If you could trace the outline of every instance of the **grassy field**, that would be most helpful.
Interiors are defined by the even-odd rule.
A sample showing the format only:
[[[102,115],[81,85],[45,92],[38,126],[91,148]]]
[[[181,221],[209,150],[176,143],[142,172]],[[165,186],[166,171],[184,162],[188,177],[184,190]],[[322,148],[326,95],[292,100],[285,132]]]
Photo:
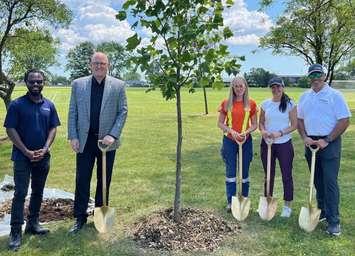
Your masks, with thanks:
[[[290,219],[281,219],[279,216],[282,204],[282,184],[279,170],[276,177],[274,197],[278,198],[279,205],[277,216],[270,222],[261,221],[256,210],[262,190],[263,176],[259,152],[260,136],[256,131],[254,135],[254,159],[250,168],[252,210],[247,220],[242,223],[242,232],[234,237],[228,238],[218,250],[212,253],[202,253],[164,252],[140,249],[131,238],[131,226],[141,216],[146,215],[156,210],[172,206],[174,195],[176,132],[175,101],[166,102],[158,91],[147,93],[143,90],[130,88],[127,92],[129,108],[128,118],[122,137],[122,146],[117,153],[111,189],[111,205],[117,209],[115,233],[108,235],[98,235],[91,223],[85,231],[74,237],[67,235],[67,230],[72,226],[72,221],[60,221],[49,225],[51,234],[43,238],[25,236],[23,248],[15,255],[182,255],[343,255],[355,255],[355,203],[354,147],[355,127],[354,120],[343,138],[343,152],[339,180],[341,191],[341,202],[340,209],[342,229],[342,235],[336,239],[325,234],[325,224],[321,223],[313,233],[309,234],[303,232],[298,226],[298,215],[300,208],[306,203],[309,172],[304,159],[302,143],[297,133],[293,134],[295,150],[294,172],[295,198],[292,207],[294,211]],[[184,207],[196,207],[210,210],[230,221],[235,221],[231,215],[225,212],[225,189],[224,166],[219,153],[222,135],[216,124],[217,115],[216,110],[221,101],[227,94],[227,89],[220,91],[208,91],[210,115],[203,115],[203,93],[199,89],[194,95],[183,91],[183,174],[182,201]],[[52,163],[47,186],[74,192],[75,168],[74,154],[70,149],[66,135],[69,88],[44,88],[44,95],[55,102],[62,124],[58,130],[57,137],[52,149]],[[12,174],[12,164],[10,160],[11,142],[6,142],[0,145],[0,179],[6,174]],[[268,89],[251,89],[250,94],[258,103],[271,95]],[[355,91],[343,91],[354,116],[355,112]],[[14,255],[6,250],[7,237],[1,237],[0,242],[0,255]],[[296,101],[302,93],[301,89],[288,88],[287,92]],[[4,124],[5,110],[1,101],[0,108],[0,123]],[[26,88],[20,87],[14,91],[14,97],[24,94]],[[0,137],[5,134],[4,129],[0,129]]]

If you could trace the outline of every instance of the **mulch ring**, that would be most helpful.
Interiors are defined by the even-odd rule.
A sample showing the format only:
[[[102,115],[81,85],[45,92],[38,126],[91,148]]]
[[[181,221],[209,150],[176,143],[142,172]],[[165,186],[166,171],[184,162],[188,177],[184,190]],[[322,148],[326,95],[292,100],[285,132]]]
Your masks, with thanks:
[[[73,204],[74,204],[72,199],[44,199],[41,206],[41,210],[39,218],[40,222],[48,222],[56,220],[61,220],[73,217]],[[11,214],[11,208],[12,200],[8,200],[1,204],[0,209],[0,219],[6,214]],[[26,217],[28,214],[28,208],[29,200],[25,200],[25,208],[24,213]]]
[[[133,229],[134,240],[143,247],[173,251],[173,250],[194,251],[212,251],[216,249],[226,236],[239,233],[241,228],[236,223],[232,224],[226,222],[223,218],[202,210],[200,209],[192,209],[190,208],[182,209],[181,221],[178,225],[173,219],[173,211],[171,208],[163,211],[156,212],[149,216],[143,218],[136,223]]]

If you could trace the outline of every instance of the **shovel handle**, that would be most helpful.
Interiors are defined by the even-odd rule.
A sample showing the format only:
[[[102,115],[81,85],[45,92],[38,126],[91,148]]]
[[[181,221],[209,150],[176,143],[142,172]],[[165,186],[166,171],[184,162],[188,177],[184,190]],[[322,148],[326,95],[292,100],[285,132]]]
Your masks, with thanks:
[[[238,181],[239,190],[236,189],[237,192],[238,190],[238,196],[241,197],[242,195],[241,190],[242,192],[242,169],[243,165],[242,161],[243,161],[242,151],[242,147],[245,141],[246,141],[246,136],[243,141],[240,141],[236,140],[236,141],[238,145],[238,162],[238,172],[239,176]],[[237,182],[236,185],[237,187]]]
[[[106,181],[106,151],[108,150],[109,146],[102,143],[102,140],[98,140],[98,146],[99,148],[102,152],[102,192],[103,206],[107,206],[107,199],[106,192],[107,188]]]
[[[319,147],[318,146],[314,148],[313,149],[312,145],[309,145],[308,147],[312,153],[311,164],[311,172],[310,179],[309,190],[310,188],[309,197],[309,205],[311,205],[312,201],[312,195],[314,183],[315,166],[316,158],[316,154],[319,149]]]
[[[267,169],[266,186],[266,193],[267,197],[270,197],[270,185],[271,167],[271,146],[272,148],[273,140],[271,139],[265,139],[265,141],[267,145]]]
[[[105,144],[103,144],[103,140],[98,140],[98,148],[103,152],[107,152],[109,150],[110,146]]]

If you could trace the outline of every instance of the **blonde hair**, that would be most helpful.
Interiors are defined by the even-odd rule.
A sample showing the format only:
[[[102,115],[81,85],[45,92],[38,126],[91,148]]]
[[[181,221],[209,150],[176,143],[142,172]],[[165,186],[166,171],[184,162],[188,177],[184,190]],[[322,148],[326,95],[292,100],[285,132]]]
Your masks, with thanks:
[[[225,111],[227,111],[227,112],[232,110],[234,100],[236,96],[234,93],[233,86],[234,85],[239,81],[240,81],[244,84],[245,88],[245,90],[243,96],[243,102],[244,110],[249,112],[250,108],[248,92],[248,84],[246,80],[243,76],[235,76],[230,83],[230,90],[228,99],[227,103],[225,107],[226,107]]]

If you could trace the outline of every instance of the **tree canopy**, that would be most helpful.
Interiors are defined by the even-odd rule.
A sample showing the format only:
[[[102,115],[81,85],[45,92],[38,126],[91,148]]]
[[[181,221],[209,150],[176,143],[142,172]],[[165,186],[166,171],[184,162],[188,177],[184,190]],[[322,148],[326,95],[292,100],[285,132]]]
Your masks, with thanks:
[[[85,41],[77,45],[68,52],[67,57],[67,61],[66,68],[70,73],[70,80],[73,80],[80,77],[90,75],[91,73],[89,64],[90,62],[90,58],[93,54],[95,50],[95,47],[93,43]]]
[[[2,0],[0,3],[0,96],[4,101],[6,107],[8,107],[15,84],[10,74],[6,74],[5,68],[6,59],[9,58],[16,59],[18,62],[13,62],[16,67],[11,67],[11,62],[10,65],[9,70],[19,70],[22,61],[28,62],[29,58],[22,58],[25,56],[17,51],[23,50],[26,44],[32,40],[34,36],[38,36],[43,39],[47,38],[48,39],[43,41],[48,43],[50,41],[47,33],[43,27],[44,24],[50,26],[65,26],[69,24],[71,20],[71,11],[59,0]],[[22,40],[11,40],[21,35]],[[41,28],[42,34],[37,30]],[[17,46],[16,44],[21,44]]]
[[[284,14],[277,20],[276,24],[267,35],[261,38],[261,46],[265,48],[272,48],[275,54],[293,54],[301,57],[309,64],[319,63],[323,65],[327,68],[327,79],[332,80],[334,71],[337,65],[344,59],[348,58],[355,46],[355,6],[352,1],[346,0],[289,0]],[[264,1],[266,5],[273,1]]]

